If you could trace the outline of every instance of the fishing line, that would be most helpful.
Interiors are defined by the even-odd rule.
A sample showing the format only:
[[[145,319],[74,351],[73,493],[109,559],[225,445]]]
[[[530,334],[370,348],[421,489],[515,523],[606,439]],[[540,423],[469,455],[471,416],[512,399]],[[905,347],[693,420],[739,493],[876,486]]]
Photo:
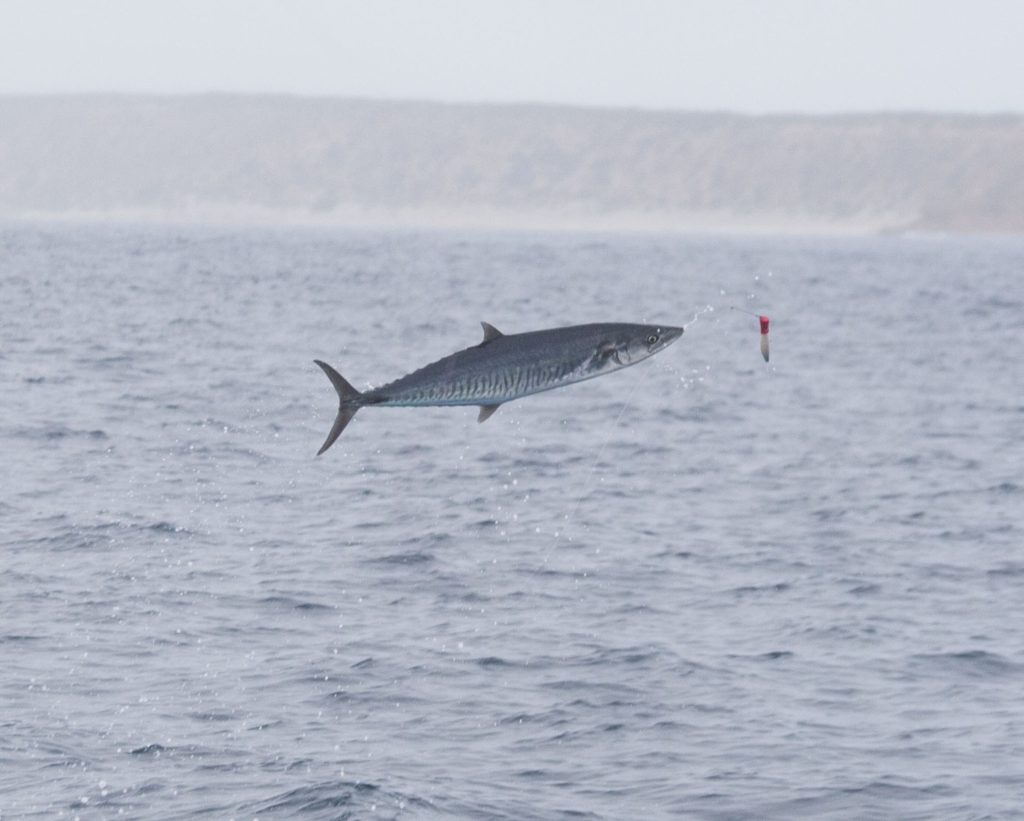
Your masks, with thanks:
[[[729,306],[731,310],[736,311],[755,317],[760,317],[760,315],[744,309],[734,306]]]

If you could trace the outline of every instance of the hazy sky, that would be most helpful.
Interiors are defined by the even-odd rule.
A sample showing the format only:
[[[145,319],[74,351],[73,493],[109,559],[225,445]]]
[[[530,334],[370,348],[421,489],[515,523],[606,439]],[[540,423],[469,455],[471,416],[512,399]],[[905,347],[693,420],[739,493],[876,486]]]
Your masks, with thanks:
[[[526,101],[759,112],[865,110],[1024,111],[1024,0],[634,0],[619,2],[595,0],[203,0],[0,0],[0,94],[95,91],[160,92],[240,91],[473,101]]]

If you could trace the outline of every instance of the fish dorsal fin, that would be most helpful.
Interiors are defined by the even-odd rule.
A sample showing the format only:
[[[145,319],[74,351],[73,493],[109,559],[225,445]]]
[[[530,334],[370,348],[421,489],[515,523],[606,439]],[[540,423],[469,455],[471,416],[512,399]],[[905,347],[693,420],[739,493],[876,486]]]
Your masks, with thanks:
[[[482,423],[495,413],[500,406],[500,404],[495,404],[493,405],[481,405],[479,410],[478,419],[478,423]]]
[[[492,325],[486,322],[480,322],[484,332],[484,337],[481,345],[494,341],[494,340],[503,336],[502,332],[501,332]]]

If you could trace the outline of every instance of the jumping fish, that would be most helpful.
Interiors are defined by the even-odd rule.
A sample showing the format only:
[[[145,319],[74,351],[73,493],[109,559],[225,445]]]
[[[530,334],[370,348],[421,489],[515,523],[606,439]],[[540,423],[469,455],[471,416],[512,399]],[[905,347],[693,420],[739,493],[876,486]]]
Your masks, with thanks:
[[[581,325],[516,334],[505,334],[483,321],[484,339],[479,345],[452,354],[381,387],[362,392],[357,390],[329,365],[319,360],[314,360],[331,381],[339,396],[339,410],[332,428],[317,455],[324,453],[336,440],[360,408],[367,407],[479,405],[478,423],[485,421],[505,402],[599,376],[634,364],[662,350],[683,334],[683,327],[614,323]]]

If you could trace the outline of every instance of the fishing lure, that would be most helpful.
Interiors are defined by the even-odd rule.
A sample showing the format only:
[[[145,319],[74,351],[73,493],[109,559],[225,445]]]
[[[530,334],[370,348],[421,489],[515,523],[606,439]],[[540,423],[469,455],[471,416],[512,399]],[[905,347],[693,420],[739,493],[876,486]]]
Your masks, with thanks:
[[[770,319],[768,316],[756,314],[730,305],[731,309],[755,317],[759,320],[760,330],[760,349],[765,362],[768,362],[770,353],[769,348],[769,333]]]

